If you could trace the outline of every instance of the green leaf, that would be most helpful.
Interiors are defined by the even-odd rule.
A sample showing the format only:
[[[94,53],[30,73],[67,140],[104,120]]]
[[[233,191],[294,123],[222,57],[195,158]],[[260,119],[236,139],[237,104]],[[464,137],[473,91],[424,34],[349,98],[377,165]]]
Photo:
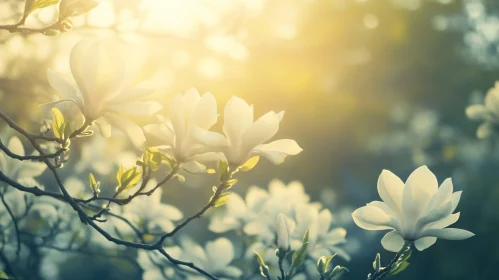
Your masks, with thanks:
[[[308,229],[304,236],[302,245],[298,250],[293,253],[292,260],[292,267],[296,268],[300,266],[304,261],[307,253],[308,242],[309,238],[309,231]]]
[[[127,170],[125,170],[120,164],[120,168],[117,175],[118,187],[117,192],[119,193],[123,191],[127,190],[133,187],[138,184],[138,183],[141,179],[142,172],[138,170],[137,166],[133,166],[133,167]]]
[[[8,276],[4,271],[0,270],[0,279],[8,279],[9,277]]]
[[[242,165],[239,168],[240,171],[245,172],[249,171],[255,167],[259,161],[259,156],[254,156],[248,160]]]
[[[334,255],[329,256],[325,258],[325,265],[324,269],[326,269],[323,271],[327,272],[328,270],[329,262],[330,264],[331,260],[338,254],[334,254]]]
[[[225,189],[229,189],[239,181],[236,179],[232,179],[230,180],[229,180],[225,182],[225,187],[226,185]]]
[[[125,171],[124,167],[121,165],[120,164],[119,169],[116,177],[117,181],[117,185],[120,186],[122,185],[121,180],[122,177]]]
[[[378,252],[373,263],[373,267],[375,271],[379,271],[381,267],[380,260],[380,255]]]
[[[343,267],[339,265],[337,265],[333,270],[330,275],[329,279],[336,279],[342,274],[350,271],[345,267]]]
[[[391,269],[389,275],[391,276],[396,275],[403,271],[409,266],[409,262],[406,261],[398,263],[395,267]]]
[[[52,121],[52,126],[54,135],[58,138],[62,140],[64,139],[65,125],[65,120],[63,115],[59,109],[57,108],[52,108],[52,113],[54,117]]]
[[[217,199],[214,204],[214,206],[215,208],[223,205],[227,203],[229,200],[228,194],[229,194],[231,193],[227,193],[227,195],[224,195],[224,194]]]
[[[159,151],[158,148],[150,147],[148,148],[147,148],[142,157],[144,164],[148,167],[153,171],[159,170],[158,169],[162,162],[162,155]]]
[[[256,253],[258,263],[260,264],[258,265],[265,265],[265,264],[264,260],[258,252],[254,251],[255,255]]]
[[[222,160],[220,160],[219,163],[219,167],[220,181],[222,181],[222,182],[228,179],[229,177],[229,172],[230,172],[228,163]]]
[[[89,173],[89,180],[91,188],[94,193],[100,193],[100,182],[96,181],[96,180],[93,174],[91,173]]]

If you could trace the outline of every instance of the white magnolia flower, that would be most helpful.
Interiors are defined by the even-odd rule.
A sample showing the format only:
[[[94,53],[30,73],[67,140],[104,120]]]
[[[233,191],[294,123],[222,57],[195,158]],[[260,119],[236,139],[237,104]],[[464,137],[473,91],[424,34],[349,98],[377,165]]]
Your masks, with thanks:
[[[284,214],[280,213],[278,216],[276,230],[277,228],[277,244],[279,249],[285,251],[289,250],[290,244],[290,230],[287,223],[287,218]]]
[[[116,54],[116,46],[109,46],[103,42],[93,42],[84,40],[76,44],[71,51],[70,60],[71,71],[75,81],[76,85],[66,80],[53,70],[48,69],[48,80],[51,86],[59,93],[61,100],[41,105],[46,116],[49,110],[60,102],[65,101],[74,102],[81,110],[87,121],[95,121],[104,137],[109,137],[111,133],[111,127],[114,126],[123,131],[136,146],[141,146],[145,141],[144,133],[140,127],[127,118],[150,116],[158,112],[163,107],[157,102],[136,101],[141,98],[149,95],[153,92],[149,89],[129,87],[129,82],[133,75],[131,69],[126,67],[124,57]]]
[[[227,102],[224,112],[224,124],[223,129],[225,136],[215,132],[204,132],[203,139],[207,145],[220,149],[223,153],[228,163],[233,166],[241,166],[249,159],[254,156],[261,155],[265,157],[275,164],[279,164],[283,162],[288,155],[298,155],[302,150],[294,140],[288,139],[277,140],[267,144],[263,144],[274,136],[278,131],[280,122],[284,116],[284,112],[276,113],[271,111],[254,122],[253,110],[253,106],[248,104],[243,100],[234,96]]]
[[[374,201],[354,211],[352,215],[355,222],[359,227],[368,230],[393,230],[385,235],[381,241],[384,248],[394,252],[400,250],[405,241],[414,241],[415,247],[421,251],[433,245],[438,238],[452,240],[459,240],[471,238],[474,234],[463,229],[447,228],[458,220],[459,213],[453,214],[460,199],[461,191],[453,193],[453,185],[450,178],[446,179],[439,188],[435,175],[425,166],[421,166],[412,173],[404,184],[401,179],[387,169],[382,172],[378,180],[378,191],[382,201]]]
[[[173,222],[183,218],[182,212],[177,208],[168,204],[161,203],[162,189],[157,189],[151,196],[140,196],[133,200],[123,208],[124,212],[124,217],[128,219],[133,223],[142,227],[149,232],[169,232],[174,229],[175,226]]]
[[[235,256],[233,244],[226,238],[219,238],[213,241],[207,242],[204,249],[189,239],[185,238],[180,241],[182,250],[180,255],[180,259],[192,262],[207,271],[217,276],[221,279],[237,279],[242,275],[242,271],[238,268],[230,265]],[[197,275],[193,275],[186,278],[191,280],[198,279],[205,279],[205,277]]]
[[[7,156],[3,151],[0,155],[0,169],[6,176],[15,181],[31,179],[40,175],[44,172],[47,166],[43,163],[34,161],[21,161]],[[18,137],[12,136],[8,141],[6,145],[9,150],[14,153],[21,156],[25,156],[25,152],[24,147],[22,143]]]
[[[489,90],[485,98],[485,104],[477,104],[471,105],[466,108],[466,114],[469,119],[474,120],[483,121],[483,123],[478,127],[477,132],[477,138],[483,139],[489,137],[493,132],[494,128],[499,122],[499,82],[496,82],[495,87]]]
[[[181,163],[183,168],[191,172],[196,173],[203,171],[204,167],[197,163],[220,159],[218,155],[210,151],[203,143],[204,131],[210,129],[216,122],[218,117],[216,100],[212,94],[208,92],[200,96],[196,89],[190,88],[184,95],[180,94],[175,97],[172,102],[170,112],[170,122],[162,124],[155,124],[149,125],[144,128],[150,145],[155,146],[166,146],[178,162]]]

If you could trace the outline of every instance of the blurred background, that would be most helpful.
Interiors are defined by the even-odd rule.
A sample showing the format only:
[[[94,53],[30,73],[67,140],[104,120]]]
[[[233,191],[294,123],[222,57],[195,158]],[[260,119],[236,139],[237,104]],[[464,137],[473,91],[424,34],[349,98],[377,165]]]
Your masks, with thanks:
[[[157,90],[151,98],[164,104],[166,116],[172,96],[195,86],[200,93],[211,91],[219,102],[219,113],[231,95],[239,96],[255,106],[255,117],[271,111],[287,111],[277,138],[294,138],[304,150],[300,155],[289,158],[283,165],[273,166],[264,160],[249,174],[242,174],[235,191],[243,195],[250,185],[265,187],[274,177],[287,182],[300,180],[313,201],[320,201],[336,215],[339,223],[348,230],[347,242],[343,247],[352,257],[351,262],[341,262],[351,270],[343,279],[364,279],[372,269],[372,261],[377,251],[387,263],[391,255],[383,250],[380,243],[381,233],[366,232],[353,224],[349,215],[354,209],[378,198],[376,183],[382,169],[389,169],[404,180],[418,166],[427,164],[441,182],[448,177],[454,178],[455,190],[464,190],[458,210],[462,212],[457,226],[474,232],[476,237],[460,242],[440,241],[426,251],[413,254],[410,267],[398,279],[495,279],[499,255],[497,233],[499,229],[499,153],[495,139],[478,140],[474,134],[478,124],[467,120],[464,111],[468,104],[481,102],[483,96],[499,77],[499,2],[494,0],[126,0],[111,0],[103,2],[88,14],[73,18],[74,30],[55,37],[41,35],[13,34],[0,29],[0,108],[23,126],[35,132],[43,122],[38,106],[51,100],[54,93],[46,79],[46,68],[69,73],[68,55],[73,45],[82,38],[115,37],[132,44],[143,61],[139,79],[153,82]],[[129,154],[141,154],[121,138],[112,138],[111,143],[76,141],[74,149],[82,150],[80,158],[76,152],[65,170],[88,160],[90,166],[79,166],[80,170],[99,170],[106,174],[104,167],[95,167],[96,158],[111,160],[114,175],[116,164],[135,161]],[[69,259],[61,272],[61,279],[138,279],[131,268],[120,268],[120,264],[106,265],[101,259]],[[192,177],[187,179],[187,185],[172,182],[163,191],[163,200],[191,214],[210,197],[211,185],[203,178]],[[23,0],[2,0],[0,4],[0,25],[18,22],[23,10]],[[38,11],[28,19],[27,26],[46,26],[56,18],[55,6]],[[185,231],[199,240],[216,236],[206,230],[207,221],[202,219]],[[50,189],[51,180],[48,176],[40,180]]]

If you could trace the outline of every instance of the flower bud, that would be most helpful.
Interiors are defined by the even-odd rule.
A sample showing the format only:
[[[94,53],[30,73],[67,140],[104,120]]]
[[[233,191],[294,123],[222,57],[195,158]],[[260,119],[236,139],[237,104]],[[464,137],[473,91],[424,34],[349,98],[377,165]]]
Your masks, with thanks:
[[[289,228],[287,222],[287,217],[283,214],[281,212],[278,216],[277,223],[277,243],[279,251],[285,252],[289,251],[290,247],[290,233]]]
[[[326,257],[321,257],[318,261],[316,266],[318,273],[322,276],[320,277],[324,277],[324,276],[326,269]]]

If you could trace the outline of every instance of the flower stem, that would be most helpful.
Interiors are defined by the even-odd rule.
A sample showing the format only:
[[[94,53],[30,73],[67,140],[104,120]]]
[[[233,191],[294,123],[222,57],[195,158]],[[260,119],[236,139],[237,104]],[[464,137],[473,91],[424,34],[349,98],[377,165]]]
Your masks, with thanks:
[[[394,257],[386,267],[384,267],[368,276],[367,280],[379,280],[383,279],[388,276],[393,267],[397,262],[403,254],[405,252],[409,249],[410,249],[412,245],[412,241],[406,241],[402,247],[396,254]]]

